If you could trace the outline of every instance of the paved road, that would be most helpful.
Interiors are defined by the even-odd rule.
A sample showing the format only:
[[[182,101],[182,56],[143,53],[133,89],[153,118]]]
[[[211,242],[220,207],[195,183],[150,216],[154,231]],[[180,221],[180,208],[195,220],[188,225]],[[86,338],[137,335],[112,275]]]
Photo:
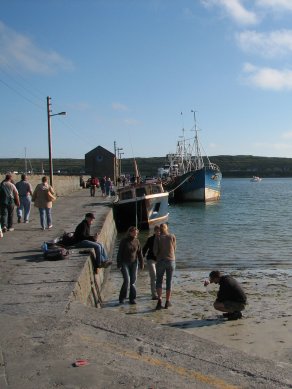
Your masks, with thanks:
[[[96,228],[100,228],[109,210],[104,201],[99,198],[90,198],[87,191],[81,190],[66,197],[58,199],[53,208],[53,231],[40,231],[38,215],[35,211],[30,224],[17,224],[15,232],[7,233],[0,243],[0,262],[1,266],[0,285],[0,388],[24,389],[79,388],[183,388],[292,388],[291,366],[249,356],[243,353],[220,346],[174,328],[158,325],[146,320],[135,314],[135,308],[123,315],[120,309],[97,309],[85,306],[77,302],[69,302],[69,298],[86,259],[73,250],[70,261],[44,262],[39,249],[42,242],[59,235],[65,230],[71,232],[87,211],[94,211],[97,217]],[[85,359],[89,364],[81,367],[73,367],[74,362],[79,359]]]

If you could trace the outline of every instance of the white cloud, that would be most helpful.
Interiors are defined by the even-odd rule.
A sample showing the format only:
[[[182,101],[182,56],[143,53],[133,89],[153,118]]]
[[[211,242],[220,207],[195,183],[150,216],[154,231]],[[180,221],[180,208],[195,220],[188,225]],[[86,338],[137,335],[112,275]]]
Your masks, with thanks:
[[[273,31],[268,33],[261,33],[251,30],[242,32],[236,35],[236,39],[241,49],[246,52],[255,53],[262,56],[269,58],[277,57],[285,55],[292,53],[292,30],[284,30]]]
[[[113,104],[112,102],[112,109],[116,111],[123,111],[121,112],[127,111],[129,110],[127,106],[118,102],[114,102]]]
[[[209,8],[215,6],[220,7],[232,20],[241,25],[253,25],[258,23],[258,18],[255,12],[250,11],[246,9],[243,5],[241,0],[201,0],[201,2],[205,7]]]
[[[24,35],[22,35],[7,27],[4,23],[0,21],[0,64],[6,65],[19,66],[31,72],[41,74],[52,74],[59,70],[72,70],[73,66],[72,62],[66,59],[56,52],[54,51],[46,51],[37,47],[31,39]]]
[[[256,0],[256,4],[259,6],[267,8],[271,8],[278,11],[285,10],[291,10],[292,12],[292,1],[290,0]]]
[[[131,126],[135,126],[140,125],[140,122],[138,120],[131,118],[127,118],[129,119],[125,119],[124,122],[127,125]]]
[[[291,139],[292,141],[292,131],[287,131],[289,132],[285,132],[281,134],[281,138],[286,140],[290,140]]]
[[[244,78],[245,82],[250,85],[258,87],[262,89],[281,90],[292,90],[292,70],[287,69],[281,70],[266,67],[260,68],[248,63],[244,65],[243,71],[246,75]]]

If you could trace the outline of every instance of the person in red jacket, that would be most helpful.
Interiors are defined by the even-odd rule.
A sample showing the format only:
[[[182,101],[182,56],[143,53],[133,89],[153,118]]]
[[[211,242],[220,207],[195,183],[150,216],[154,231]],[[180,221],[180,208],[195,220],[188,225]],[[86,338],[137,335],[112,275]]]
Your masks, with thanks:
[[[95,196],[96,190],[98,187],[99,189],[99,182],[98,178],[94,177],[95,176],[91,176],[90,183],[90,196],[93,197]]]

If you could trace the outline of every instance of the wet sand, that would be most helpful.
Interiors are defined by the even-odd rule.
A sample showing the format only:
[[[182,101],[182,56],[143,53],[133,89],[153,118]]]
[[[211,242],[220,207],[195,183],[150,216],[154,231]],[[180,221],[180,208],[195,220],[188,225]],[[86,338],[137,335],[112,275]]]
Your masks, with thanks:
[[[122,276],[114,265],[109,277],[104,308],[117,310],[127,315],[140,316],[149,320],[149,324],[155,328],[158,324],[180,328],[184,331],[193,333],[200,337],[216,342],[218,346],[223,345],[237,349],[253,355],[284,363],[292,363],[292,289],[291,285],[292,277],[291,270],[251,271],[230,273],[242,284],[248,297],[248,303],[241,320],[231,321],[224,320],[221,314],[213,309],[213,303],[216,297],[218,286],[212,284],[205,288],[203,284],[204,279],[208,276],[208,272],[202,271],[176,270],[172,299],[172,305],[168,310],[155,311],[156,301],[151,300],[148,271],[139,272],[137,286],[137,305],[133,306],[127,303],[121,306],[118,303],[119,290],[122,283]]]

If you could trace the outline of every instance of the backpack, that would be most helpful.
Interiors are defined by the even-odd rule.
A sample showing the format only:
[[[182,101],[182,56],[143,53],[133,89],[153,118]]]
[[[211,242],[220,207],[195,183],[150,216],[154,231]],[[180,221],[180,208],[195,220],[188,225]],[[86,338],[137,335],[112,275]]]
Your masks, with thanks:
[[[1,184],[0,187],[0,203],[3,205],[12,205],[14,202],[14,198],[13,194],[5,185]]]
[[[46,260],[55,261],[59,260],[68,259],[69,257],[69,251],[64,248],[60,247],[55,247],[57,248],[51,248],[47,249],[44,253],[44,257]]]
[[[74,245],[75,243],[74,233],[73,232],[69,232],[69,233],[64,232],[64,233],[60,239],[58,243],[61,245],[66,247]]]

